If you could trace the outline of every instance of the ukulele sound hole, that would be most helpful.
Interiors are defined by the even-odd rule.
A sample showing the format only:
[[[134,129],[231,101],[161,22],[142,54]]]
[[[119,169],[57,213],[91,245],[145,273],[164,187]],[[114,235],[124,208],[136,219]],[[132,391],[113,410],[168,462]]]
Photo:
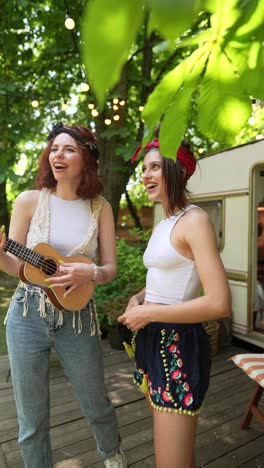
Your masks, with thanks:
[[[42,264],[41,268],[44,274],[48,275],[49,276],[53,275],[57,270],[57,265],[55,261],[51,259],[45,259]]]

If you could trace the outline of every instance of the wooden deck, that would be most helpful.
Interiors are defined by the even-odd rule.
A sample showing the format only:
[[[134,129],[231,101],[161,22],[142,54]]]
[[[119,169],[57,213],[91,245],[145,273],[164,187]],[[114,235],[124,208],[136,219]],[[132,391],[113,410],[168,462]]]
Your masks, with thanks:
[[[253,390],[255,384],[227,358],[245,350],[235,347],[230,347],[217,355],[213,360],[211,384],[199,421],[197,443],[197,467],[216,468],[229,468],[242,467],[247,468],[264,467],[264,431],[257,422],[253,420],[250,429],[242,431],[239,427],[240,421]],[[106,381],[111,398],[116,408],[124,448],[131,468],[155,467],[153,442],[152,421],[143,396],[132,382],[132,363],[124,351],[111,351],[107,340],[103,340],[105,364]],[[102,467],[103,463],[97,453],[93,437],[83,418],[77,403],[73,397],[71,387],[65,378],[56,358],[52,356],[50,378],[51,400],[51,435],[54,458],[57,467]],[[5,382],[9,366],[7,357],[3,355],[0,359],[0,468],[22,468],[23,465],[17,443],[18,428],[11,381]]]

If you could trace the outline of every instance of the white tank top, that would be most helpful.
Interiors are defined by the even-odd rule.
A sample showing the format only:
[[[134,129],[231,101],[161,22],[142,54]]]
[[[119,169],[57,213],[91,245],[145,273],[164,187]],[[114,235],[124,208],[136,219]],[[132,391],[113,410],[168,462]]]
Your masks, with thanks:
[[[185,209],[180,211],[175,215],[162,220],[156,227],[149,241],[143,257],[144,265],[148,269],[146,281],[146,287],[145,300],[151,302],[166,304],[175,304],[184,302],[195,298],[199,296],[201,291],[201,284],[195,262],[179,253],[171,243],[171,232],[176,223],[185,212],[192,208],[199,208],[194,205],[188,205]]]
[[[49,243],[59,252],[66,257],[77,245],[79,245],[87,239],[88,228],[91,221],[92,214],[91,216],[90,200],[76,199],[78,200],[64,200],[55,196],[56,195],[50,194],[50,224]],[[93,252],[93,257],[95,256],[95,252]]]

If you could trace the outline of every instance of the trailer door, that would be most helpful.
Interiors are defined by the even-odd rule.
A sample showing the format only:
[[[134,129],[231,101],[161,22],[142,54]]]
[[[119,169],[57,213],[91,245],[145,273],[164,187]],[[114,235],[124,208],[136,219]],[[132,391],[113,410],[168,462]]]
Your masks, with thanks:
[[[253,306],[251,310],[253,311],[252,322],[252,328],[254,332],[264,334],[264,164],[255,166],[252,181],[252,207],[253,205],[252,215],[253,227],[251,235],[252,249],[252,281],[251,302]]]

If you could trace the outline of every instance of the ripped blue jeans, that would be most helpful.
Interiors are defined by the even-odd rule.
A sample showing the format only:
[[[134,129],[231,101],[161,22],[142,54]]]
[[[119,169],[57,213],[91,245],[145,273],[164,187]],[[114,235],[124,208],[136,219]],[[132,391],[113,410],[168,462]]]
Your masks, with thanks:
[[[104,459],[112,457],[119,450],[120,440],[115,412],[107,396],[104,381],[104,370],[100,334],[93,300],[91,299],[85,308],[78,312],[63,311],[63,315],[51,304],[41,289],[28,286],[19,286],[12,299],[6,320],[6,332],[11,371],[19,423],[19,437],[18,441],[26,468],[53,468],[49,429],[50,404],[49,389],[49,360],[51,348],[54,348],[64,369],[65,374],[72,385],[76,398],[79,402],[82,412],[94,434],[97,444],[97,449]]]

